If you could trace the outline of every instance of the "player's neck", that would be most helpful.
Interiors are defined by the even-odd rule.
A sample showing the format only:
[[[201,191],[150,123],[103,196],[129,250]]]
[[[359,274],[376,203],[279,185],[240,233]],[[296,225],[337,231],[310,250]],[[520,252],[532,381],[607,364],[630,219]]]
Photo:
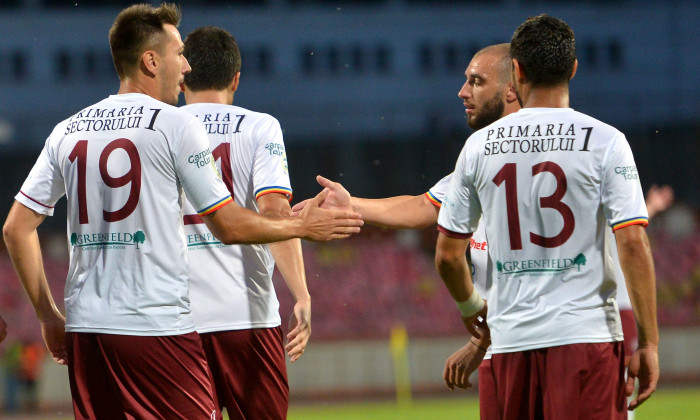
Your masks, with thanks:
[[[158,100],[161,100],[160,92],[156,89],[154,84],[150,83],[145,83],[137,78],[127,78],[120,80],[120,86],[118,94],[141,93],[152,97]]]
[[[568,83],[551,87],[535,87],[529,86],[529,88],[523,96],[523,108],[532,108],[536,107],[553,108],[565,108],[569,107],[569,94]]]
[[[227,89],[221,90],[212,90],[192,91],[185,87],[185,99],[187,104],[202,103],[212,103],[230,105],[233,101],[233,92]]]

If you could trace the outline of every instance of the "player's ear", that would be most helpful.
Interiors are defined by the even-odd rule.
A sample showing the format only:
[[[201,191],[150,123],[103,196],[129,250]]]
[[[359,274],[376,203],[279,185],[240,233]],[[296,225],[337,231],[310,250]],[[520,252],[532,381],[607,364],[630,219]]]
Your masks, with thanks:
[[[229,87],[229,90],[234,93],[235,93],[238,87],[240,79],[240,72],[237,72],[234,77]]]
[[[159,62],[156,53],[152,50],[147,50],[142,54],[140,62],[140,67],[143,72],[151,77],[155,77]]]
[[[518,84],[523,84],[526,80],[526,78],[523,67],[520,65],[519,61],[515,58],[512,59],[513,69],[513,74],[514,82],[518,81]]]
[[[510,81],[506,83],[505,88],[505,97],[506,103],[511,103],[518,100],[517,95],[517,94],[514,87],[512,82]]]
[[[569,80],[573,79],[576,73],[578,64],[578,60],[576,58],[573,67],[573,69],[571,74]]]

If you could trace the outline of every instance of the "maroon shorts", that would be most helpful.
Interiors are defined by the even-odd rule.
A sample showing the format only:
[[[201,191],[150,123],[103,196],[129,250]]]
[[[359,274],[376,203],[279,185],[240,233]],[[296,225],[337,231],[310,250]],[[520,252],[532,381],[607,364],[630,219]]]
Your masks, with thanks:
[[[230,420],[246,419],[251,420],[265,419],[269,420],[286,419],[289,400],[289,391],[283,344],[283,335],[281,327],[275,327],[205,333],[201,334],[202,343],[213,377],[219,409],[226,407]]]
[[[626,359],[629,359],[638,347],[638,337],[635,317],[632,309],[625,309],[620,311],[621,320],[624,337],[624,346]]]
[[[490,359],[484,359],[481,363],[478,370],[478,389],[480,412],[480,420],[500,420],[500,417],[498,409],[498,401],[495,378],[494,377]]]
[[[135,336],[89,333],[70,333],[66,334],[69,378],[75,418],[81,419],[214,419],[218,417],[213,395],[210,376],[199,337],[196,332],[182,335],[166,336]]]
[[[596,420],[627,419],[626,400],[624,389],[624,351],[621,341],[611,343],[594,343],[574,344],[519,352],[496,354],[492,355],[491,364],[496,392],[497,404],[481,408],[487,410],[498,409],[496,413],[489,412],[482,418],[555,420],[562,419]]]

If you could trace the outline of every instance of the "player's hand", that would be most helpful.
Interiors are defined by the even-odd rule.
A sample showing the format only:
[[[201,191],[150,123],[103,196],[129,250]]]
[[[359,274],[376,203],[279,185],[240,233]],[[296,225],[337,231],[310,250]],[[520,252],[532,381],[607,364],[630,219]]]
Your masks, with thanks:
[[[336,239],[343,239],[360,232],[360,228],[364,223],[359,213],[349,211],[329,210],[320,208],[320,206],[331,192],[326,188],[315,197],[307,202],[304,208],[298,215],[304,220],[304,231],[307,233],[302,236],[303,239],[314,241],[326,241]]]
[[[40,319],[41,331],[46,345],[53,358],[59,365],[67,365],[67,356],[65,338],[65,318],[58,310],[54,310],[53,312],[43,319]]]
[[[334,182],[319,175],[316,178],[317,182],[326,189],[328,189],[329,193],[325,200],[321,203],[320,207],[325,209],[347,211],[353,211],[351,204],[351,195],[340,183]],[[292,211],[295,212],[299,212],[305,207],[309,200],[305,200],[293,206]]]
[[[650,219],[657,214],[666,210],[674,202],[674,195],[672,187],[665,185],[660,187],[655,184],[653,184],[647,192],[646,200],[645,200],[648,213]]]
[[[447,386],[451,391],[456,388],[467,389],[473,385],[469,382],[470,375],[478,368],[486,353],[483,349],[488,348],[488,342],[484,341],[483,345],[471,337],[469,338],[475,342],[467,342],[467,344],[448,357],[444,368],[443,377]]]
[[[627,380],[625,392],[628,397],[634,392],[635,379],[638,379],[639,383],[637,396],[629,405],[629,410],[634,410],[651,396],[656,389],[659,377],[658,346],[642,346],[631,357],[628,368]]]
[[[290,362],[293,363],[301,357],[304,352],[311,334],[311,304],[309,300],[299,301],[295,304],[294,309],[289,322],[289,327],[290,331],[287,335],[287,342],[285,349],[290,358]]]
[[[7,325],[3,318],[1,316],[0,318],[0,342],[2,342],[5,338],[7,334]]]
[[[462,317],[462,321],[472,336],[478,339],[483,339],[485,338],[482,334],[484,331],[489,333],[490,336],[490,331],[486,323],[486,319],[488,308],[487,300],[485,301],[482,310],[468,318]]]

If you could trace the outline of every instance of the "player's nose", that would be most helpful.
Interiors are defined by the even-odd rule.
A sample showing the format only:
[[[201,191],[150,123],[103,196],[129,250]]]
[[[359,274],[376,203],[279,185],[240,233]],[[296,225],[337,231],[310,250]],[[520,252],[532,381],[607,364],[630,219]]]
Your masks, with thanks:
[[[187,59],[183,55],[182,60],[183,58],[182,69],[182,74],[185,74],[190,72],[191,70],[191,68]]]
[[[458,93],[458,97],[464,99],[468,98],[471,94],[469,88],[470,87],[468,82],[465,82],[461,89],[460,89]]]

